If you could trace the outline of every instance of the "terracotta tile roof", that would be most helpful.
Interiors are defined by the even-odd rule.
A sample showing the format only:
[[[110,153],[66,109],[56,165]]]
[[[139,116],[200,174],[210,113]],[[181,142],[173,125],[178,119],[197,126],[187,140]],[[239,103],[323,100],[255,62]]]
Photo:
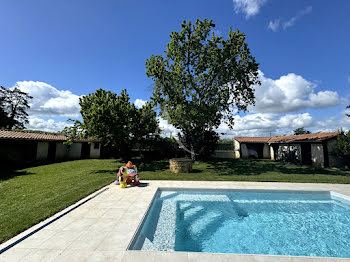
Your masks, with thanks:
[[[238,142],[251,143],[282,143],[303,142],[321,142],[328,139],[335,137],[340,133],[338,132],[330,132],[326,133],[317,133],[313,134],[295,135],[288,136],[266,137],[235,137],[234,139],[238,141]]]
[[[267,143],[270,139],[270,137],[235,137],[234,139],[238,141],[238,142],[255,143]]]
[[[67,136],[60,134],[52,134],[40,133],[32,132],[18,131],[0,130],[0,139],[22,140],[28,140],[49,141],[66,141],[67,137]],[[99,140],[87,138],[89,139],[77,139],[77,142],[96,142]]]
[[[322,133],[308,134],[298,135],[284,136],[272,137],[269,141],[270,143],[274,143],[274,142],[278,143],[282,143],[301,142],[321,142],[328,139],[335,137],[340,133],[338,132],[330,132],[326,133]]]

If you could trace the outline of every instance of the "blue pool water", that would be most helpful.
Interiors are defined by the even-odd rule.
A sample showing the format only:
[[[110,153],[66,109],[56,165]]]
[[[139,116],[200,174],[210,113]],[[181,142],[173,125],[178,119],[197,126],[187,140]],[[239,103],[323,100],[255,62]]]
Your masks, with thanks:
[[[260,254],[283,255],[312,256],[339,257],[350,257],[350,203],[338,194],[327,192],[271,191],[254,191],[250,190],[242,191],[216,191],[195,191],[159,190],[156,195],[146,216],[129,249],[156,251],[184,251],[226,253]]]

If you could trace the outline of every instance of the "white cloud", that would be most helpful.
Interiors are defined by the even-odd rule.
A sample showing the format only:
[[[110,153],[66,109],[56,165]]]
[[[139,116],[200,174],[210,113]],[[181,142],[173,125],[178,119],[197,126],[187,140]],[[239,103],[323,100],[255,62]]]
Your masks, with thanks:
[[[46,83],[37,81],[18,81],[15,86],[17,87],[22,91],[27,93],[34,97],[30,102],[30,107],[29,114],[33,116],[58,116],[77,117],[80,111],[79,100],[79,96],[74,94],[70,91],[66,90],[59,90],[52,86]]]
[[[289,128],[294,129],[304,127],[309,127],[313,125],[313,119],[309,113],[304,113],[302,114],[289,114],[281,117],[278,121],[278,126],[284,128]]]
[[[338,93],[334,91],[321,91],[316,94],[315,93],[311,93],[309,96],[310,100],[310,107],[317,108],[331,107],[339,104],[340,102]]]
[[[223,136],[264,136],[285,134],[289,134],[295,129],[301,127],[309,127],[313,126],[314,122],[313,118],[309,113],[297,114],[292,114],[282,115],[267,113],[257,113],[253,114],[248,114],[244,116],[239,116],[239,115],[235,117],[235,123],[231,131],[226,123],[222,123],[217,130],[219,133],[223,133]]]
[[[140,108],[146,104],[147,102],[147,101],[140,99],[136,99],[134,103],[136,107],[136,108]]]
[[[176,137],[176,136],[180,131],[172,125],[168,123],[168,121],[160,117],[158,117],[159,123],[159,127],[160,127],[162,131],[165,136],[170,136]]]
[[[45,120],[41,118],[35,117],[29,117],[29,124],[26,125],[26,128],[30,130],[37,130],[51,132],[55,132],[62,131],[65,127],[72,126],[72,124],[66,122],[56,121],[53,119]]]
[[[268,30],[269,29],[274,32],[277,32],[279,28],[280,24],[280,19],[276,19],[274,20],[269,22],[268,26]]]
[[[285,30],[289,28],[290,27],[294,26],[295,22],[299,19],[307,14],[311,13],[312,11],[312,6],[309,6],[304,9],[300,11],[293,17],[284,23],[283,24],[283,29]]]
[[[297,111],[308,108],[325,108],[335,106],[340,104],[340,99],[338,93],[334,91],[320,91],[316,93],[315,92],[317,85],[303,78],[302,76],[292,73],[282,76],[278,79],[275,80],[270,78],[265,77],[263,73],[259,71],[259,79],[261,82],[261,86],[255,86],[255,91],[256,103],[255,107],[251,106],[249,108],[250,112],[269,113],[276,113],[278,114]]]
[[[233,0],[234,8],[235,12],[237,13],[241,12],[244,13],[247,19],[251,17],[252,16],[256,15],[259,13],[260,9],[266,2],[266,0]]]

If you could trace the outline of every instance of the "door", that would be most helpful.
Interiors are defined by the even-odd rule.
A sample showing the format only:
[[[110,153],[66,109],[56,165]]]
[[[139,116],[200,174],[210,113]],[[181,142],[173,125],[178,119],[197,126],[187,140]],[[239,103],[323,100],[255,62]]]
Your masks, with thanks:
[[[302,164],[306,165],[310,165],[312,164],[311,155],[311,144],[309,143],[301,143],[301,152]]]
[[[55,161],[56,151],[56,142],[49,142],[48,153],[48,158],[47,158],[49,162],[53,162]]]
[[[86,141],[86,143],[82,143],[81,154],[81,159],[86,159],[90,158],[90,143],[89,145]]]

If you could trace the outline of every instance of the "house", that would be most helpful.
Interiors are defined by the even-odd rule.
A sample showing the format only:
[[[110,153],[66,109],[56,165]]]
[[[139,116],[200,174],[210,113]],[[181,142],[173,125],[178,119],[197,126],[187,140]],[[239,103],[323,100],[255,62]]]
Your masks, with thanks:
[[[66,145],[63,143],[67,140],[67,136],[59,134],[53,134],[34,132],[18,131],[0,130],[0,159],[5,163],[18,164],[22,164],[40,162],[55,162],[67,160],[90,158],[99,158],[100,156],[101,146],[98,140],[94,139],[78,139],[71,145]]]
[[[337,135],[340,133],[336,132],[330,132],[328,133],[319,133],[287,136],[267,137],[235,137],[234,139],[235,151],[234,152],[235,158],[252,158],[277,160],[288,159],[301,164],[318,166],[323,167],[333,167],[341,165],[334,153],[334,149]]]

